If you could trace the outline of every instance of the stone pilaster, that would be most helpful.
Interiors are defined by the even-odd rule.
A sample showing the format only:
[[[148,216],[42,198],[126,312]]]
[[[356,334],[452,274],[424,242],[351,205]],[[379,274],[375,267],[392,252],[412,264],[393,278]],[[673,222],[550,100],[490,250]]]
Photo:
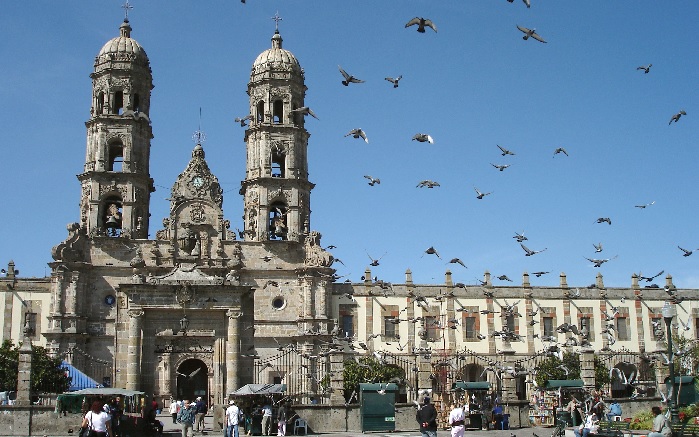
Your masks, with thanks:
[[[345,355],[341,352],[336,352],[331,354],[330,355],[330,401],[331,405],[344,405],[345,401],[344,396],[344,383],[343,372]]]
[[[226,394],[231,393],[239,388],[239,371],[238,371],[240,351],[239,332],[239,322],[242,312],[238,310],[229,310],[225,313],[228,318],[226,352]]]
[[[596,381],[595,374],[595,368],[594,364],[595,352],[591,347],[586,347],[581,350],[579,356],[580,361],[581,377],[583,381],[584,388],[589,391],[595,388]]]
[[[127,358],[127,379],[126,388],[130,390],[138,390],[139,388],[141,370],[140,365],[142,328],[144,311],[140,309],[128,310],[129,320],[129,332]]]
[[[31,405],[31,379],[32,357],[32,346],[31,341],[27,334],[25,333],[19,352],[17,391],[15,404],[21,406]]]

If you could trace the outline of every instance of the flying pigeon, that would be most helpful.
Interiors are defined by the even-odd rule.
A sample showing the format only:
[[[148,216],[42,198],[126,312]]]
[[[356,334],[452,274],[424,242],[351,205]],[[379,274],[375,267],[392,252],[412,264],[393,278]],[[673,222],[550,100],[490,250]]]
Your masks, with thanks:
[[[680,110],[679,112],[672,116],[670,122],[667,124],[671,125],[673,121],[676,122],[682,117],[680,116],[686,115],[686,113],[684,110]]]
[[[349,133],[348,132],[345,136],[345,137],[349,136],[353,136],[353,138],[360,138],[360,137],[367,143],[368,143],[368,139],[365,132],[360,128],[359,128],[351,130]]]
[[[305,116],[310,115],[315,118],[319,119],[315,114],[309,107],[305,106],[303,107],[291,110],[290,112],[296,112],[300,113]]]
[[[640,205],[635,205],[636,208],[645,209],[647,207],[652,206],[655,202],[656,201],[652,201],[651,203]]]
[[[440,260],[442,258],[433,246],[431,246],[427,249],[426,249],[424,253],[427,254],[432,254],[436,255]],[[423,255],[424,257],[424,254]]]
[[[430,135],[426,134],[418,133],[413,136],[412,140],[420,142],[428,142],[431,144],[435,143],[433,139]]]
[[[233,120],[236,122],[240,123],[240,126],[245,128],[246,124],[247,126],[246,121],[251,121],[255,118],[254,117],[252,114],[248,114],[247,116],[241,118],[237,117]]]
[[[394,88],[396,88],[399,86],[399,82],[402,78],[402,75],[399,76],[395,78],[389,77],[387,77],[384,79],[392,83]]]
[[[525,236],[524,235],[524,231],[521,233],[515,232],[515,236],[511,237],[517,240],[516,241],[521,243],[522,242],[527,240],[529,239]]]
[[[408,22],[405,26],[407,28],[414,25],[418,25],[417,31],[420,33],[425,33],[425,27],[429,27],[437,33],[437,28],[435,24],[429,19],[424,18],[420,17],[415,17]]]
[[[373,178],[372,176],[368,175],[364,175],[364,179],[365,178],[369,180],[368,184],[371,186],[373,186],[376,184],[380,184],[380,179],[378,178]]]
[[[567,152],[564,148],[560,147],[558,148],[556,148],[553,155],[554,156],[560,153],[562,153],[566,155],[567,156],[569,156]]]
[[[523,39],[526,40],[530,38],[531,37],[543,43],[547,42],[538,34],[537,34],[535,29],[528,29],[528,28],[517,25],[517,27],[520,31],[524,33]]]
[[[679,246],[677,246],[680,250],[684,252],[683,256],[686,257],[692,255],[693,251],[694,250],[688,250],[683,248]]]
[[[607,217],[601,217],[596,220],[596,223],[605,223],[605,222],[609,224],[609,225],[613,224],[611,223],[611,219]]]
[[[647,66],[641,66],[637,67],[637,70],[643,70],[645,74],[649,73],[650,69],[652,66],[652,64],[648,64]]]
[[[453,258],[447,263],[457,263],[461,265],[465,268],[467,268],[467,267],[463,261],[458,258]]]
[[[535,251],[528,248],[521,243],[520,244],[520,245],[525,252],[525,256],[531,256],[544,251],[548,249],[546,248],[545,248],[541,250]]]
[[[618,256],[614,256],[614,257],[607,259],[593,259],[585,257],[585,259],[586,259],[594,264],[593,267],[601,267],[602,264],[616,258]]]
[[[497,145],[497,147],[501,150],[502,154],[502,156],[510,155],[514,155],[516,154],[507,149],[502,147],[503,146]]]
[[[349,74],[338,65],[339,70],[345,79],[341,82],[344,86],[348,86],[351,83],[363,83],[364,81],[357,78]]]
[[[441,185],[437,182],[429,180],[423,180],[415,187],[420,188],[426,187],[429,188],[433,188]]]
[[[491,163],[491,165],[497,169],[502,172],[503,171],[510,166],[509,164],[505,165],[498,165]]]
[[[481,200],[485,196],[492,194],[492,192],[482,193],[478,188],[474,187],[475,192],[476,190],[477,195],[477,199]]]

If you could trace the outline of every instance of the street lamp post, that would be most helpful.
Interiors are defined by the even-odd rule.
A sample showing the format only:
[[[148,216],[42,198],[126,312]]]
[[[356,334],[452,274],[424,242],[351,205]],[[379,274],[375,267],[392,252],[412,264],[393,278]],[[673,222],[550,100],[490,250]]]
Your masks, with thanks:
[[[671,325],[673,319],[677,314],[675,306],[666,301],[662,309],[662,315],[666,324],[667,334],[667,352],[669,364],[669,373],[671,392],[669,397],[668,395],[668,405],[670,409],[671,419],[671,425],[674,426],[678,421],[678,408],[677,404],[678,400],[678,394],[676,389],[673,346]]]

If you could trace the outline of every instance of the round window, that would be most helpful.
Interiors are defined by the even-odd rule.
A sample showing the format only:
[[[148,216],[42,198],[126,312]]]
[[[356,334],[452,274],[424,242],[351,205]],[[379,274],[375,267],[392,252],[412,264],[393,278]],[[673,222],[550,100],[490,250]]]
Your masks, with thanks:
[[[272,304],[273,308],[278,310],[282,309],[285,305],[285,301],[283,297],[279,296],[278,296],[273,299]]]

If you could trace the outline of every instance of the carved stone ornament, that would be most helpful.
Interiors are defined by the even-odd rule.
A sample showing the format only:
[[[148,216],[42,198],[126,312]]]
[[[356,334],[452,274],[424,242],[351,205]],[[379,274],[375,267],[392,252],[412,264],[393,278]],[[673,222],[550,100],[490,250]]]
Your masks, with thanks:
[[[204,206],[200,203],[196,203],[191,206],[190,211],[190,217],[191,221],[197,223],[203,223],[206,219]]]
[[[195,290],[191,283],[185,282],[175,289],[175,293],[176,297],[176,301],[181,305],[185,305],[191,303],[194,298]]]
[[[127,186],[119,185],[113,182],[109,185],[100,185],[100,197],[107,193],[118,192],[122,200],[127,199]]]
[[[316,231],[311,231],[305,240],[305,258],[304,262],[307,267],[328,267],[332,265],[334,258],[330,253],[326,251],[321,247],[320,242],[322,235]]]
[[[192,152],[192,157],[186,168],[178,177],[171,190],[171,211],[173,211],[183,202],[190,200],[197,199],[211,202],[221,208],[223,200],[223,192],[216,177],[211,172],[205,159],[205,154],[202,147],[199,143]]]
[[[207,275],[200,271],[195,264],[188,264],[182,263],[173,269],[171,272],[161,276],[150,277],[148,282],[155,285],[162,284],[182,285],[186,283],[192,285],[223,285],[224,281],[223,277]]]
[[[52,256],[55,261],[78,261],[83,258],[84,254],[81,242],[81,237],[85,235],[85,228],[81,227],[78,223],[71,223],[67,225],[68,236],[66,240],[52,248]]]

